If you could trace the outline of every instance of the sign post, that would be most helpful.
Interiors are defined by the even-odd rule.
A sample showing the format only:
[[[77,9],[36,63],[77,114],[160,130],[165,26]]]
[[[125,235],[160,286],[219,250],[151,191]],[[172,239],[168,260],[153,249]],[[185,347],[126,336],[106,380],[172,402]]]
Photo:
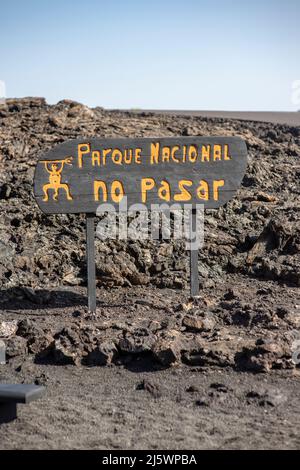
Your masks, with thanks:
[[[95,253],[95,218],[94,214],[87,213],[86,216],[86,245],[87,267],[88,295],[88,309],[91,313],[96,311],[96,290]]]
[[[199,292],[198,265],[198,248],[194,238],[197,225],[197,212],[195,208],[200,204],[206,209],[217,209],[233,198],[242,181],[247,165],[247,150],[245,142],[241,138],[232,136],[186,137],[110,139],[92,138],[82,138],[65,142],[52,149],[37,162],[34,180],[34,193],[38,205],[44,213],[53,214],[86,213],[87,262],[88,284],[88,304],[90,312],[96,312],[95,245],[95,215],[99,206],[104,203],[107,210],[117,210],[122,202],[126,201],[127,211],[134,205],[139,204],[138,212],[160,210],[161,205],[170,209],[175,206],[179,208],[192,207],[190,230],[191,237],[190,268],[190,287],[192,296],[197,296]]]
[[[190,213],[190,241],[191,245],[190,254],[190,293],[191,297],[195,297],[199,295],[199,283],[198,262],[198,246],[193,246],[195,243],[193,239],[197,225],[197,214],[196,209],[192,209]]]

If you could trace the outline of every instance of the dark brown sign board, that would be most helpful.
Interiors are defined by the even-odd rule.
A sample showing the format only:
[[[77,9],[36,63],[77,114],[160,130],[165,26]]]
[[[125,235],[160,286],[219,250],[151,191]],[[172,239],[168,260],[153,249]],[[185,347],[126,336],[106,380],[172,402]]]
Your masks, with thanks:
[[[87,244],[89,309],[94,311],[96,307],[94,245],[94,219],[97,208],[102,203],[108,203],[117,208],[123,198],[127,196],[127,206],[141,202],[147,210],[154,204],[181,205],[190,204],[194,207],[198,204],[203,204],[206,209],[218,208],[233,198],[242,181],[247,165],[247,150],[245,142],[239,137],[211,137],[128,138],[122,139],[83,138],[68,141],[58,145],[43,156],[37,163],[34,180],[34,193],[38,205],[45,214],[87,213]],[[191,251],[191,295],[198,295],[198,251]]]

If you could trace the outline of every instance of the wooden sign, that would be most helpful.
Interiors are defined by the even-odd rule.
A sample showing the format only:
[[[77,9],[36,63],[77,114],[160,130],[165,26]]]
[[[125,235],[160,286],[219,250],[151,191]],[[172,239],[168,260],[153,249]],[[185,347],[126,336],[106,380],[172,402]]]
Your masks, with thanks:
[[[213,137],[185,137],[109,139],[93,138],[71,140],[58,145],[47,153],[37,163],[34,180],[34,193],[38,205],[45,214],[87,213],[87,240],[89,307],[93,312],[96,308],[94,250],[94,216],[99,205],[103,203],[110,203],[112,208],[119,206],[126,196],[127,207],[139,203],[146,209],[156,210],[153,205],[192,205],[203,204],[206,209],[219,208],[232,198],[240,185],[247,166],[247,150],[245,142],[240,137]],[[198,250],[197,253],[191,252],[191,291],[194,296],[198,293]]]
[[[38,162],[35,173],[34,193],[38,204],[44,213],[95,213],[100,203],[105,202],[115,205],[119,204],[124,196],[127,196],[127,204],[142,203],[148,208],[153,204],[170,204],[203,203],[206,208],[217,208],[231,199],[239,186],[245,173],[247,158],[246,145],[242,139],[235,137],[174,137],[155,139],[102,139],[72,140],[59,145],[49,152]]]

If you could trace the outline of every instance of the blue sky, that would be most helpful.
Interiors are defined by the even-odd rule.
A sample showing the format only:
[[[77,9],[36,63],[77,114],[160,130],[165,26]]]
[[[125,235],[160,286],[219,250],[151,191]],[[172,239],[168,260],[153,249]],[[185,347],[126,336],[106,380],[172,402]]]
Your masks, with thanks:
[[[50,104],[64,98],[70,98],[92,106],[97,105],[112,108],[205,109],[241,110],[295,110],[299,108],[292,101],[292,83],[300,78],[300,0],[181,0],[153,0],[149,1],[125,0],[12,0],[6,1],[0,0],[0,80],[5,81],[7,96],[45,96]]]

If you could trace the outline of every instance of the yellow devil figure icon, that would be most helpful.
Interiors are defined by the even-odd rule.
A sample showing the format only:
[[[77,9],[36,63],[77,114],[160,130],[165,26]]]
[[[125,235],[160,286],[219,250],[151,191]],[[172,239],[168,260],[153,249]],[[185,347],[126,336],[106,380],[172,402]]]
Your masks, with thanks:
[[[69,186],[65,183],[61,183],[61,174],[65,164],[72,165],[71,160],[72,162],[72,157],[68,157],[63,160],[47,160],[41,161],[45,166],[46,171],[49,173],[49,183],[43,185],[43,189],[44,195],[43,201],[47,202],[49,199],[48,192],[50,188],[54,190],[53,198],[56,202],[57,200],[59,189],[62,189],[66,192],[67,200],[71,200],[73,199],[70,193]]]

